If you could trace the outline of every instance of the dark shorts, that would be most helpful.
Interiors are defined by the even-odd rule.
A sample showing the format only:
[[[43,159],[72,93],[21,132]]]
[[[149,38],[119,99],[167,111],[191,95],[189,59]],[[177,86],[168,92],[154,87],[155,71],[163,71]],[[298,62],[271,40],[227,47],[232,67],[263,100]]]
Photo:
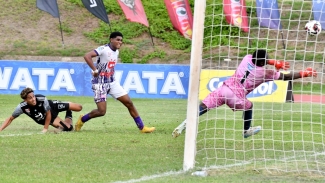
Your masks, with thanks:
[[[61,101],[55,100],[48,100],[49,102],[50,108],[51,106],[50,112],[51,110],[51,119],[50,124],[53,124],[54,120],[57,118],[59,113],[63,111],[67,111],[69,108],[69,104],[70,103]],[[37,122],[38,124],[43,125],[45,124],[45,120],[44,120]]]

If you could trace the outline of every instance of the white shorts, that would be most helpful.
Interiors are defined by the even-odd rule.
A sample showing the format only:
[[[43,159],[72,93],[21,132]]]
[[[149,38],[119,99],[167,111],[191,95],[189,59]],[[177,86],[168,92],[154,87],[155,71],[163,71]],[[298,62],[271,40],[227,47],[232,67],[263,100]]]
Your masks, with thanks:
[[[104,101],[106,101],[107,95],[108,94],[112,96],[112,97],[116,99],[127,94],[127,93],[118,82],[115,81],[111,83],[104,83],[92,84],[92,89],[94,93],[94,100],[96,103]]]

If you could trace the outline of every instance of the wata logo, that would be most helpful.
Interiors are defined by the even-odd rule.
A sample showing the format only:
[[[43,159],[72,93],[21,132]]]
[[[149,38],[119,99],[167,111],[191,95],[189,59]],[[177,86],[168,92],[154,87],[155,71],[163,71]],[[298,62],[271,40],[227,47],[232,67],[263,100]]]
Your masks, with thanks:
[[[183,72],[168,72],[166,77],[165,72],[147,71],[142,71],[141,74],[137,71],[128,71],[123,84],[123,88],[128,92],[134,90],[138,94],[160,94],[167,95],[174,92],[178,95],[184,95],[186,94],[181,78],[185,76]],[[121,83],[122,76],[124,71],[118,70],[115,73],[116,81]]]
[[[276,91],[278,87],[274,81],[270,81],[268,82],[263,83],[246,96],[249,98],[258,97],[269,95],[270,95]],[[224,81],[230,77],[228,75],[227,77],[223,77],[219,78],[215,77],[216,78],[211,78],[207,85],[207,89],[211,92],[220,87],[221,87]]]
[[[31,71],[27,68],[19,67],[15,73],[13,67],[7,67],[1,68],[0,66],[0,90],[18,90],[22,87],[30,87],[35,90],[35,84],[38,85],[37,89],[46,91],[50,88],[51,91],[60,91],[61,88],[65,88],[67,92],[68,91],[76,91],[75,85],[71,76],[75,73],[74,69],[66,69],[60,68],[56,73],[54,68],[32,68]],[[50,82],[49,78],[53,78],[53,81]]]

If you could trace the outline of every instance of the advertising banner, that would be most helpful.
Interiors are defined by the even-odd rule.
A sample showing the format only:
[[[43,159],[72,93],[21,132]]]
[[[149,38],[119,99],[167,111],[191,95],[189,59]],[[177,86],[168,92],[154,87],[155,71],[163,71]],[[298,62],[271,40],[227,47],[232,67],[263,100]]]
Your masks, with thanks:
[[[277,102],[284,103],[286,100],[287,93],[288,81],[271,81],[269,82],[263,83],[258,87],[250,93],[246,96],[248,97],[250,101],[265,102]],[[202,70],[201,73],[200,88],[200,92],[199,96],[200,100],[202,100],[212,91],[221,86],[226,79],[233,75],[235,71],[233,70]]]
[[[277,0],[270,0],[266,1],[260,0],[256,0],[256,11],[258,19],[259,25],[260,26],[267,27],[271,29],[274,29],[281,30],[282,28],[281,20],[280,16],[280,12],[278,6]]]
[[[58,18],[60,17],[57,2],[56,0],[37,0],[36,3],[37,8],[38,8],[43,11],[47,12],[53,16],[53,17]]]
[[[90,12],[95,16],[103,21],[108,24],[109,24],[109,21],[104,4],[102,0],[82,0],[82,2],[86,9]]]
[[[81,96],[93,96],[93,92],[91,88],[91,72],[87,64],[83,62],[44,62],[22,61],[0,61],[0,94],[19,94],[21,90],[26,87],[30,87],[35,90],[35,93],[39,93],[45,95],[58,95]],[[117,64],[115,68],[115,78],[128,93],[133,98],[173,98],[186,99],[188,96],[189,70],[189,66],[177,65],[149,64]]]
[[[84,65],[80,63],[66,62],[40,62],[18,61],[0,61],[0,94],[20,94],[21,90],[27,87],[34,89],[36,93],[47,95],[77,95],[75,96],[83,95],[84,91],[84,79],[79,79],[84,77]]]
[[[93,92],[91,88],[91,72],[87,64],[83,62],[52,62],[20,61],[0,61],[0,94],[20,94],[21,90],[27,87],[31,87],[37,93],[45,95],[91,96],[93,96]],[[131,98],[188,99],[189,76],[190,67],[185,65],[145,64],[117,64],[115,68],[115,78],[129,94]],[[273,81],[262,84],[247,96],[251,101],[272,102],[285,102],[287,93],[288,81]],[[200,100],[204,99],[210,92],[221,86],[223,82],[234,73],[234,70],[230,71],[220,70],[202,70],[200,82]]]
[[[127,20],[128,20],[132,22],[137,22],[149,27],[149,25],[145,11],[142,4],[141,0],[117,0],[125,15]]]
[[[170,19],[174,28],[178,30],[181,35],[188,39],[192,39],[193,16],[192,13],[188,0],[180,0],[174,1],[176,0],[164,0]]]
[[[227,24],[233,25],[239,27],[245,32],[249,32],[249,26],[248,24],[249,22],[247,14],[245,0],[223,0],[223,8],[226,20],[229,23]]]

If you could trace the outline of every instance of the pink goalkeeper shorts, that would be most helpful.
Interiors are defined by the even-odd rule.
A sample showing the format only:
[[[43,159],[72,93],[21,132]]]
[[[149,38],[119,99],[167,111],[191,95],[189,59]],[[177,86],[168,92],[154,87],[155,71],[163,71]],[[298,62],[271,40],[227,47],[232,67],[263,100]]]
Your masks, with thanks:
[[[230,107],[233,111],[240,110],[247,110],[251,108],[252,106],[252,102],[250,102],[245,96],[244,98],[236,96],[234,92],[224,84],[221,87],[215,90],[208,95],[202,102],[206,105],[208,109],[211,109],[216,108],[224,104],[225,104]]]

